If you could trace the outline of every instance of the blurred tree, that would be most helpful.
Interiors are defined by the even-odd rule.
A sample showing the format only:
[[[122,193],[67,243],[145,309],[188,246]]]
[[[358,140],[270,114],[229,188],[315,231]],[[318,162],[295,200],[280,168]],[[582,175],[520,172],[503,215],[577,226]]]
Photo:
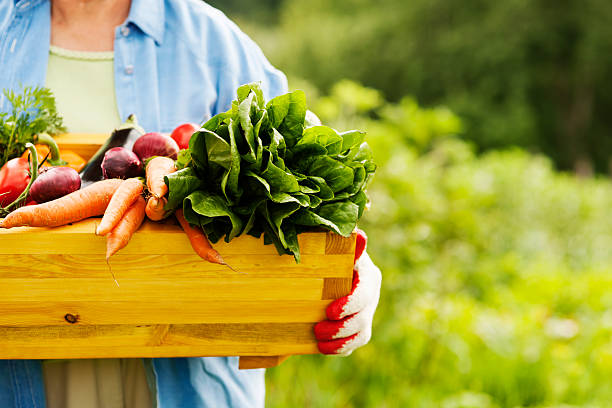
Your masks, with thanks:
[[[252,22],[256,22],[262,24],[268,24],[275,21],[278,16],[282,0],[259,0],[254,2],[245,0],[208,0],[206,2],[214,7],[219,9],[232,16],[238,16],[242,19],[248,19]]]
[[[381,0],[374,2],[363,0],[294,0],[258,2],[249,6],[247,1],[233,0],[217,6],[239,13],[241,21],[250,21],[251,8],[267,7],[271,13],[283,3],[277,41],[270,41],[270,33],[252,32],[272,61],[286,71],[310,80],[325,91],[340,78],[350,78],[381,90],[388,99],[397,100],[409,93],[426,105],[444,103],[464,118],[467,136],[482,149],[516,145],[547,153],[561,168],[573,168],[593,161],[600,171],[608,171],[608,159],[612,149],[612,115],[607,114],[612,108],[612,20],[612,2],[605,0],[508,0],[501,2],[478,0]]]

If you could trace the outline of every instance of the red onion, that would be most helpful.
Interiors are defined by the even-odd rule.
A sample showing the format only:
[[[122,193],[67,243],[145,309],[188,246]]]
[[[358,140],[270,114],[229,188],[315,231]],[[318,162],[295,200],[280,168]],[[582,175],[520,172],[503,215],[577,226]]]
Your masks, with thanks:
[[[50,167],[48,168],[43,168],[37,178],[32,184],[29,194],[30,199],[38,203],[42,203],[62,197],[79,189],[81,184],[81,180],[78,173],[75,169],[68,167]]]
[[[137,139],[132,149],[133,152],[143,161],[154,156],[162,156],[171,158],[175,160],[178,154],[179,148],[176,142],[170,137],[156,132],[152,132],[144,135]]]
[[[125,179],[142,175],[143,169],[142,163],[136,154],[129,150],[122,147],[116,147],[107,151],[104,156],[101,166],[104,179],[117,178]]]

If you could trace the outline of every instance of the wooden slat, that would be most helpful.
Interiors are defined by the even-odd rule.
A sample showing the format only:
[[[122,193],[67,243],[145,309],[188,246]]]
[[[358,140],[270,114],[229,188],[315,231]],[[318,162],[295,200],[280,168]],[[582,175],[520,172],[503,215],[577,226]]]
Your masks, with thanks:
[[[57,135],[54,138],[61,150],[71,150],[83,157],[85,160],[89,160],[97,151],[100,147],[110,136],[110,134],[90,134],[68,133],[68,134]]]
[[[354,232],[350,237],[343,237],[335,233],[331,232],[327,232],[326,237],[326,241],[325,254],[355,254],[355,236]]]
[[[324,278],[324,285],[322,295],[322,299],[336,299],[347,295],[351,292],[352,286],[352,278]]]
[[[323,287],[323,279],[294,279],[270,278],[244,279],[236,275],[232,278],[212,278],[169,280],[120,279],[118,288],[109,275],[104,279],[0,279],[0,298],[3,302],[36,300],[40,302],[60,300],[65,301],[86,301],[159,302],[163,298],[165,303],[180,301],[230,301],[238,299],[248,299],[256,294],[259,301],[282,300],[320,300]]]
[[[203,260],[194,254],[180,255],[162,255],[124,254],[120,252],[111,258],[110,263],[112,270],[119,280],[124,279],[193,279],[219,277],[224,278],[239,277],[246,280],[253,278],[273,277],[289,279],[298,278],[352,277],[352,260],[342,255],[302,255],[302,263],[296,264],[292,256],[264,255],[254,256],[224,255],[225,259],[238,273],[223,265],[213,264]],[[74,254],[64,255],[58,254],[0,255],[0,280],[11,278],[61,278],[106,279],[110,277],[109,268],[105,261],[104,253],[82,255]]]
[[[281,356],[257,356],[247,357],[249,356],[240,357],[239,362],[239,369],[271,368],[276,366],[280,364],[286,360],[286,359],[291,356],[287,355]]]
[[[288,354],[309,354],[318,352],[310,323],[264,323],[262,324],[209,324],[187,325],[149,325],[141,326],[119,325],[86,326],[0,327],[0,337],[4,346],[0,351],[0,358],[97,358],[120,357],[146,357],[239,355],[260,356],[273,355],[280,352]]]
[[[330,301],[321,300],[261,301],[253,294],[253,300],[219,301],[195,301],[183,302],[158,300],[154,302],[133,302],[75,301],[71,302],[53,301],[46,302],[38,301],[0,302],[0,326],[11,326],[67,325],[66,314],[76,316],[78,324],[98,325],[105,324],[183,324],[210,323],[270,323],[293,322],[316,322],[325,319],[325,308]]]
[[[55,228],[43,228],[21,227],[7,229],[0,229],[0,254],[104,254],[106,243],[105,238],[93,234],[100,218],[90,218],[74,224]],[[194,254],[186,235],[175,222],[157,223],[146,221],[140,229],[135,233],[127,247],[121,250],[121,254]],[[278,255],[273,245],[263,245],[263,238],[259,239],[246,235],[233,239],[230,245],[222,240],[213,246],[223,255]],[[302,254],[325,254],[325,233],[302,233],[298,238]]]
[[[0,326],[0,338],[7,347],[44,345],[52,343],[60,343],[69,346],[102,346],[106,345],[119,346],[127,345],[138,346],[159,346],[163,345],[186,346],[203,346],[221,342],[227,344],[234,343],[257,344],[311,344],[316,342],[313,332],[313,323],[308,323],[282,322],[284,323],[200,324],[174,325],[77,325],[16,327]]]
[[[2,359],[78,359],[101,358],[153,358],[176,357],[199,357],[232,356],[236,355],[245,356],[275,356],[280,353],[293,355],[302,354],[314,354],[319,353],[316,344],[308,345],[298,345],[292,344],[267,346],[236,344],[215,344],[204,346],[171,346],[151,347],[123,346],[119,347],[99,346],[68,347],[51,345],[39,346],[25,346],[12,348],[2,351]]]

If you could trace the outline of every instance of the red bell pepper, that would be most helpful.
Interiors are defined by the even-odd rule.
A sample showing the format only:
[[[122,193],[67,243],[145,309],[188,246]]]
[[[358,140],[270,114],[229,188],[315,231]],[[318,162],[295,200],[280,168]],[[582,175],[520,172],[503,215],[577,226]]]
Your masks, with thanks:
[[[38,175],[38,158],[34,145],[30,143],[26,143],[26,147],[31,153],[29,159],[25,158],[15,158],[8,161],[0,170],[0,217],[7,215],[9,212],[23,204],[26,200],[30,188],[32,184],[36,179]]]
[[[26,188],[30,180],[30,164],[28,158],[15,158],[8,161],[0,170],[0,206],[4,207],[15,201]]]
[[[31,172],[30,160],[27,158],[37,150],[26,149],[22,157],[9,160],[0,170],[0,208],[7,207],[17,199],[27,188],[31,178]],[[48,134],[40,134],[35,136],[35,141],[47,146],[51,155],[47,161],[53,166],[66,165],[67,163],[61,159],[59,150],[55,141]],[[40,160],[37,153],[37,157],[36,164]],[[22,203],[16,203],[17,206]]]

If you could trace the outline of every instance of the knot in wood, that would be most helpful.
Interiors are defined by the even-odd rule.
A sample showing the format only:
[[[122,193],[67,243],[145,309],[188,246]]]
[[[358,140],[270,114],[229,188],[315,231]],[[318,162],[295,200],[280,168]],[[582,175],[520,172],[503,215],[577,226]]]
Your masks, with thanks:
[[[73,324],[77,323],[79,319],[79,314],[75,315],[68,313],[64,316],[64,318],[68,323]]]

